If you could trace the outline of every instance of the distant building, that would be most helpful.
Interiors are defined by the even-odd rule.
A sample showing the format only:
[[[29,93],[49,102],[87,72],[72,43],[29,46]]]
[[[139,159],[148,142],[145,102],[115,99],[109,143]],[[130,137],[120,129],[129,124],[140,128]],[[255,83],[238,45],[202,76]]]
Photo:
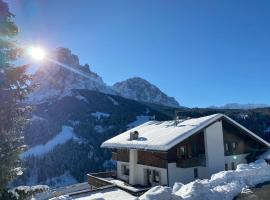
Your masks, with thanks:
[[[172,186],[176,182],[187,183],[199,178],[201,179],[208,178],[213,174],[225,170],[234,170],[239,163],[248,163],[258,155],[258,153],[268,149],[270,144],[249,130],[227,116],[222,114],[216,114],[208,116],[185,120],[163,121],[150,121],[114,137],[104,142],[101,147],[114,149],[112,158],[117,161],[117,170],[114,174],[114,179],[110,179],[103,174],[101,177],[105,182],[104,186],[108,180],[115,180],[110,183],[117,183],[117,180],[121,181],[121,185],[149,187],[157,185],[163,185]],[[100,183],[93,175],[90,175],[89,183],[93,188],[98,187]]]

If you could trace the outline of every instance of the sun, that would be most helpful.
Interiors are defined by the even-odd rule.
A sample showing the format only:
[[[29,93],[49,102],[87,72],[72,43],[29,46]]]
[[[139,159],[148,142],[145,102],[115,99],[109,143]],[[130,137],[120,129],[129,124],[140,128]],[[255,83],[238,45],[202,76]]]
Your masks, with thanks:
[[[43,60],[45,58],[46,54],[45,50],[40,47],[38,47],[34,46],[36,47],[31,47],[28,49],[28,53],[34,60],[39,61]]]

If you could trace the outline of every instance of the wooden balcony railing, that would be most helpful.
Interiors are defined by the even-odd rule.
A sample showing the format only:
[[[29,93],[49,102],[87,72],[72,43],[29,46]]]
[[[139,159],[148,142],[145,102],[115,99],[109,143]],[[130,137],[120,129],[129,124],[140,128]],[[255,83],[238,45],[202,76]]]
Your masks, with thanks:
[[[182,168],[187,168],[199,166],[206,166],[206,160],[205,155],[198,155],[200,156],[184,159],[178,159],[177,163],[176,161],[176,166]]]
[[[87,177],[88,175],[88,182],[92,189],[94,189],[106,186],[112,185],[112,183],[111,183],[107,180],[105,179],[108,178],[116,178],[116,173],[115,171],[112,171],[108,172],[104,172],[88,174]]]

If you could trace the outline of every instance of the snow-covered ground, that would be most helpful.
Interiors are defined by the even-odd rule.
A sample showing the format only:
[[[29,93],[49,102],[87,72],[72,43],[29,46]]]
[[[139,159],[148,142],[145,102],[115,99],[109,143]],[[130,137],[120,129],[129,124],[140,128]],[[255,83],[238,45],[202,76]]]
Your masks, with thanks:
[[[68,171],[66,172],[62,175],[57,177],[51,178],[46,180],[46,185],[49,185],[50,187],[55,188],[67,186],[75,184],[79,183],[78,182]]]
[[[62,126],[62,131],[53,138],[43,145],[38,145],[34,147],[29,149],[21,154],[20,156],[21,158],[25,158],[29,156],[41,156],[49,152],[55,147],[58,145],[66,143],[68,140],[73,139],[78,139],[75,134],[72,127],[66,126]]]
[[[136,116],[136,120],[132,122],[127,125],[127,129],[131,129],[140,125],[151,120],[151,116],[146,116],[142,115],[140,116]]]
[[[90,103],[88,101],[84,96],[80,95],[76,95],[75,98],[79,100],[86,102],[84,103]]]
[[[92,116],[97,118],[98,120],[102,118],[100,117],[110,117],[110,114],[101,112],[94,112],[96,113],[91,113]]]
[[[120,189],[116,188],[111,188],[104,191],[98,191],[94,193],[90,194],[92,195],[82,197],[74,198],[74,200],[113,200],[133,200],[135,199],[134,196]]]
[[[115,99],[110,96],[106,97],[115,105],[118,106],[119,104]]]
[[[270,150],[269,150],[265,152],[258,157],[258,159],[268,159],[269,161],[270,157]]]

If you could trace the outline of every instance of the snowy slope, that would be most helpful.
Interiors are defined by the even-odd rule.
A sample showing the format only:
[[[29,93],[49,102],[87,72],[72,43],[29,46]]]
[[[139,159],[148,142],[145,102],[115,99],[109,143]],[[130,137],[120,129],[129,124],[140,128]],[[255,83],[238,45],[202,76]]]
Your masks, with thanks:
[[[154,85],[143,79],[138,77],[134,77],[121,82],[118,82],[113,85],[113,89],[120,95],[123,97],[138,101],[153,103],[161,105],[176,107],[179,107],[179,103],[172,97],[167,96],[166,94],[162,92],[159,88]]]
[[[25,152],[22,153],[20,157],[23,158],[25,158],[29,156],[40,156],[45,154],[52,150],[55,146],[62,144],[63,144],[69,140],[72,139],[78,139],[73,131],[73,128],[68,126],[62,126],[62,131],[58,134],[52,139],[47,142],[46,144],[42,145],[38,145],[34,147],[29,149]]]

